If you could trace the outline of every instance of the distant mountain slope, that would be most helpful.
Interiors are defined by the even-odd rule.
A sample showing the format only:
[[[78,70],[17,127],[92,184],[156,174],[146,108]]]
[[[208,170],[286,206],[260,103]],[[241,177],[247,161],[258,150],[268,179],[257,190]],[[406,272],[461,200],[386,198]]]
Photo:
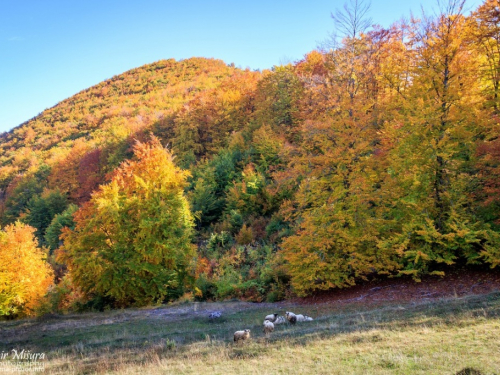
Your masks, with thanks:
[[[54,165],[73,148],[77,140],[96,146],[120,141],[141,129],[165,122],[167,118],[202,91],[216,88],[240,70],[228,66],[220,60],[200,58],[193,58],[176,62],[172,59],[160,61],[131,70],[100,83],[65,100],[9,132],[0,135],[0,190],[5,190],[16,175],[36,169],[42,164]]]

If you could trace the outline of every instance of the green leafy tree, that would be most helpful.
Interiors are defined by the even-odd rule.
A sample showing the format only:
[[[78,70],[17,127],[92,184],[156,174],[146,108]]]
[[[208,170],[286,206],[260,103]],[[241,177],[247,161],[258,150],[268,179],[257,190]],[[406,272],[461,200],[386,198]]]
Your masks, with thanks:
[[[217,221],[221,217],[226,205],[226,194],[228,187],[232,185],[233,180],[241,175],[241,169],[240,162],[243,154],[238,150],[233,150],[223,149],[212,159],[199,164],[194,172],[193,185],[189,195],[193,210],[199,213],[199,222],[201,226],[205,226]]]
[[[11,223],[17,220],[23,211],[25,211],[30,200],[37,195],[42,193],[47,184],[47,178],[50,173],[50,168],[47,166],[42,166],[36,173],[25,175],[18,184],[14,187],[12,191],[5,200],[5,211],[3,217],[3,223]]]
[[[39,243],[46,245],[44,237],[47,229],[55,215],[62,213],[68,207],[68,200],[65,194],[63,194],[58,190],[51,191],[47,191],[30,199],[27,205],[26,213],[23,218],[23,221],[36,229],[36,233]]]
[[[190,263],[194,255],[191,243],[193,221],[184,192],[188,172],[181,170],[174,165],[171,153],[162,147],[158,139],[154,138],[150,143],[137,142],[134,148],[135,160],[125,162],[118,168],[109,184],[102,186],[74,216],[75,230],[65,229],[62,237],[64,242],[58,260],[66,263],[73,282],[89,295],[111,297],[120,306],[134,305],[139,306],[167,299],[173,299],[182,294],[188,280]]]
[[[299,121],[299,102],[302,96],[303,90],[303,86],[299,78],[295,73],[291,64],[284,66],[275,66],[271,72],[266,72],[263,78],[258,85],[256,99],[256,119],[259,123],[271,125],[274,130],[283,133],[290,140],[294,140],[297,135],[297,128]]]
[[[58,248],[59,248],[62,242],[60,236],[62,233],[62,229],[66,227],[73,229],[74,225],[73,215],[78,209],[78,205],[70,204],[66,210],[61,213],[54,216],[50,224],[46,229],[44,238],[46,245],[50,248],[51,253]]]

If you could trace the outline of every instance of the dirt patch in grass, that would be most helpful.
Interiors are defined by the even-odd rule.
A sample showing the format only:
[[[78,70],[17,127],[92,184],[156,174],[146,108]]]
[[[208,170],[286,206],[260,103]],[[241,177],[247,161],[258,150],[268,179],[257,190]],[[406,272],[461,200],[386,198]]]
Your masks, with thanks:
[[[461,297],[471,295],[480,295],[500,290],[500,269],[493,269],[479,268],[475,269],[465,268],[457,268],[447,271],[445,277],[433,276],[424,277],[421,282],[417,282],[408,277],[374,280],[344,289],[337,289],[316,293],[311,296],[303,298],[295,298],[287,302],[294,304],[305,305],[326,304],[349,304],[358,302],[365,304],[375,304],[383,302],[418,302],[453,297]]]

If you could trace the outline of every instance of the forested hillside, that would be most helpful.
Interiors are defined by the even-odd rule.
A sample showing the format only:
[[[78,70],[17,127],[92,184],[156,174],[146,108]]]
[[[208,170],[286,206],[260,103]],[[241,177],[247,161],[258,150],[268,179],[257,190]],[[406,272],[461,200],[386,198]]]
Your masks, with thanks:
[[[332,48],[310,52],[300,61],[261,72],[239,69],[214,59],[165,60],[126,72],[79,93],[0,137],[0,216],[2,253],[13,252],[18,234],[32,238],[30,256],[50,262],[55,281],[48,294],[19,292],[26,286],[1,291],[0,314],[32,314],[39,310],[98,308],[148,304],[181,298],[271,300],[349,286],[372,277],[442,275],[452,264],[500,265],[500,11],[496,0],[488,0],[467,17],[458,1],[450,1],[440,15],[395,23],[389,28],[373,27],[360,30],[353,25]],[[1,259],[0,267],[14,267],[12,262]]]

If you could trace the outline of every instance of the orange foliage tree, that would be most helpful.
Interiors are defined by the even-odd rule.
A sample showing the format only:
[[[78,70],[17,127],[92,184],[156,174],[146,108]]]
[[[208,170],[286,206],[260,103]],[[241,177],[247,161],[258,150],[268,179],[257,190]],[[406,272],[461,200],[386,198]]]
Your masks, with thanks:
[[[293,288],[299,294],[306,294],[311,291],[354,285],[356,279],[373,272],[391,270],[397,266],[390,253],[381,253],[377,247],[379,227],[375,208],[380,204],[380,194],[377,190],[379,161],[376,154],[378,141],[377,106],[376,69],[373,56],[377,50],[366,35],[352,30],[339,46],[325,57],[325,72],[316,68],[316,73],[306,70],[302,73],[308,78],[302,107],[307,119],[301,126],[301,143],[291,159],[289,175],[302,177],[293,199],[282,206],[282,214],[295,224],[294,234],[283,240],[282,253],[287,261]],[[317,100],[321,100],[322,111],[314,111]],[[315,56],[309,55],[303,65]],[[316,64],[321,62],[316,56]]]
[[[51,268],[45,260],[46,255],[39,247],[34,236],[35,229],[20,222],[16,222],[0,230],[0,315],[11,316],[32,315],[53,282],[53,273]]]
[[[136,305],[145,305],[152,302],[175,298],[182,294],[189,277],[189,267],[194,255],[191,241],[193,221],[188,203],[183,194],[188,173],[177,168],[173,162],[173,157],[154,136],[150,143],[137,142],[134,148],[135,160],[125,162],[118,168],[109,184],[102,186],[74,216],[75,230],[65,228],[62,236],[64,244],[59,253],[58,260],[67,264],[71,279],[88,295],[111,297],[119,306]]]
[[[394,118],[386,122],[382,132],[389,140],[388,166],[383,191],[392,192],[392,197],[387,203],[392,202],[391,216],[396,223],[391,234],[378,244],[385,251],[395,251],[401,258],[404,269],[399,273],[411,275],[416,278],[425,273],[443,274],[443,265],[449,265],[461,259],[471,263],[478,263],[482,253],[492,264],[499,237],[475,218],[471,193],[478,180],[472,168],[475,152],[475,140],[487,136],[491,129],[488,111],[484,111],[481,105],[481,92],[477,78],[477,59],[467,48],[465,38],[467,31],[467,22],[462,14],[463,2],[452,0],[444,4],[440,16],[425,19],[416,26],[409,38],[412,42],[408,51],[413,63],[409,71],[411,83],[402,93],[398,108],[393,112]]]

